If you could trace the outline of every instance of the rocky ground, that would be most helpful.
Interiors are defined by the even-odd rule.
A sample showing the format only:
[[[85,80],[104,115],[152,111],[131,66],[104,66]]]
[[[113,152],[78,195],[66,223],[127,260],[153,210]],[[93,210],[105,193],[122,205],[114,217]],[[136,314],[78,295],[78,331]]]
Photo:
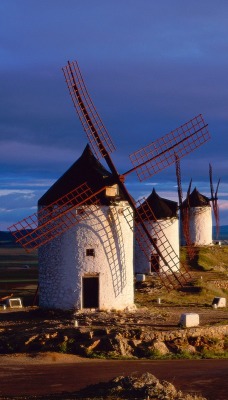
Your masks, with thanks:
[[[173,307],[160,305],[153,306],[153,309],[142,308],[131,312],[72,312],[46,311],[31,307],[25,308],[19,311],[5,310],[0,312],[0,353],[4,354],[29,352],[54,351],[89,357],[106,357],[115,358],[120,357],[149,358],[187,353],[199,355],[208,351],[212,351],[221,355],[226,353],[228,348],[228,309],[214,309],[210,307]],[[199,327],[183,329],[179,326],[180,315],[187,312],[199,313],[200,323]]]
[[[180,357],[207,358],[216,355],[220,357],[227,357],[228,351],[228,308],[214,309],[210,306],[179,306],[173,307],[160,303],[149,309],[145,307],[129,312],[106,312],[102,311],[74,312],[50,311],[41,310],[37,307],[27,307],[22,309],[12,310],[8,309],[0,311],[0,354],[22,354],[27,353],[36,355],[36,362],[38,354],[65,354],[68,358],[70,353],[82,357],[103,358],[158,359],[164,357],[171,358]],[[184,394],[167,381],[158,380],[155,376],[148,373],[141,376],[120,376],[108,382],[102,383],[88,387],[82,391],[64,396],[22,396],[17,399],[70,399],[134,399],[201,400],[205,398],[188,394]],[[198,327],[184,329],[179,325],[181,313],[193,312],[199,314],[200,323]],[[7,400],[11,397],[0,397],[2,399]]]

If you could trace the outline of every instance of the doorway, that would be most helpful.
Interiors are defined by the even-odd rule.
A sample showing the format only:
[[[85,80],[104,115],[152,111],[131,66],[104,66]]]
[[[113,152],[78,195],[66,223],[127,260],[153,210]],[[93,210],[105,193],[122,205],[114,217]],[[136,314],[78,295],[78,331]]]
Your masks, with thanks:
[[[99,277],[83,277],[82,280],[82,308],[99,308]]]
[[[155,272],[157,273],[159,272],[160,262],[160,258],[158,254],[152,253],[151,256],[151,272]]]

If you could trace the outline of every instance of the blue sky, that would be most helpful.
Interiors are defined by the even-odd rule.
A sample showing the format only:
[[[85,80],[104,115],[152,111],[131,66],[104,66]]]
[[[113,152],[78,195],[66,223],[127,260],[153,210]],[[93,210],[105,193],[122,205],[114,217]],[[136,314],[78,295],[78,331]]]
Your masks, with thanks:
[[[185,194],[191,177],[201,194],[209,195],[208,163],[212,162],[215,186],[221,176],[219,199],[221,225],[228,224],[228,160],[227,156],[228,138],[227,132],[228,124],[228,1],[200,0],[159,0],[40,0],[0,0],[0,96],[1,100],[0,115],[0,230],[5,230],[12,224],[36,211],[37,201],[81,154],[87,142],[86,137],[72,105],[61,68],[70,60],[78,61],[91,97],[118,150],[112,155],[120,173],[131,168],[128,155],[181,125],[201,112],[209,126],[211,140],[181,161],[183,189]],[[149,194],[154,186],[161,196],[173,199],[177,199],[175,168],[171,167],[140,184],[133,173],[127,181],[130,192],[136,199],[140,196]]]

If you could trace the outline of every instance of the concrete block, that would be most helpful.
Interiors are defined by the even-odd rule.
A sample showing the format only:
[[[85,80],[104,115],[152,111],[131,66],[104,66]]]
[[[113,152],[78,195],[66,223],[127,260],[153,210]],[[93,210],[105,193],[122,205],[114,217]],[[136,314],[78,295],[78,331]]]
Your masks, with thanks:
[[[146,280],[145,274],[136,274],[136,281],[138,282],[142,282]]]
[[[216,297],[213,299],[212,306],[218,306],[216,307],[214,308],[225,307],[226,307],[226,298],[220,297]]]
[[[6,302],[7,306],[7,307],[12,308],[22,308],[23,306],[22,307],[22,302],[20,298],[10,298],[9,300],[8,298]]]
[[[185,314],[181,314],[180,321],[180,325],[183,327],[195,327],[199,325],[199,315],[195,313],[183,313]]]

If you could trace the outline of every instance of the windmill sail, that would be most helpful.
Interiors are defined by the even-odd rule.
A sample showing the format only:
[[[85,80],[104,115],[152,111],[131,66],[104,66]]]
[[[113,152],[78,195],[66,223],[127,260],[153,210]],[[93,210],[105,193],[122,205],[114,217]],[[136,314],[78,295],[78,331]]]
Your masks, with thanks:
[[[207,127],[201,114],[200,114],[183,125],[160,138],[143,148],[131,154],[130,159],[134,167],[131,171],[135,169],[140,181],[147,179],[157,173],[175,163],[177,153],[179,159],[188,154],[203,144],[211,138]]]
[[[182,285],[181,275],[176,274],[172,268],[173,262],[175,265],[178,261],[166,237],[164,240],[165,245],[162,250],[157,246],[154,240],[151,236],[144,221],[124,183],[124,176],[136,169],[140,179],[144,179],[162,170],[175,162],[175,151],[180,158],[194,150],[208,140],[210,136],[202,116],[198,116],[174,131],[135,153],[131,157],[134,168],[121,175],[119,175],[110,155],[115,149],[114,145],[96,110],[88,93],[78,66],[77,62],[68,62],[67,66],[63,68],[63,70],[72,101],[81,121],[89,141],[97,157],[102,156],[106,161],[110,169],[114,183],[118,185],[121,192],[124,198],[129,204],[134,212],[137,223],[142,231],[146,241],[154,248],[159,256],[167,267],[174,280],[179,286]],[[28,247],[33,246],[38,247],[50,240],[57,235],[68,229],[71,224],[79,221],[83,214],[72,218],[72,213],[75,214],[75,209],[88,204],[89,199],[96,201],[97,192],[85,186],[83,190],[78,193],[78,187],[71,192],[67,193],[58,201],[48,205],[44,210],[44,214],[32,216],[31,220],[25,220],[11,227],[11,229],[17,229],[16,237],[18,242]],[[34,228],[32,236],[28,231],[33,225],[38,218],[40,224]],[[71,215],[69,225],[65,221],[68,215]],[[22,234],[23,238],[21,236],[22,229],[26,231],[26,235]],[[54,227],[57,223],[57,229]]]
[[[191,260],[195,257],[195,252],[193,244],[191,240],[190,233],[190,215],[189,217],[190,211],[189,199],[191,188],[192,181],[191,179],[187,192],[187,194],[184,208],[183,205],[183,194],[181,178],[181,175],[180,160],[176,153],[175,155],[176,173],[177,180],[178,194],[179,203],[180,215],[180,224],[181,228],[186,244],[187,252],[190,259]]]
[[[218,239],[220,227],[219,209],[218,204],[218,191],[220,182],[220,178],[218,181],[215,192],[214,190],[212,174],[212,167],[210,163],[209,165],[209,174],[210,184],[211,196],[212,206],[214,214],[215,221],[216,225],[216,239]]]
[[[94,193],[88,185],[84,183],[47,206],[42,208],[36,213],[20,221],[8,228],[16,239],[16,243],[18,243],[28,251],[33,250],[49,242],[54,238],[58,236],[88,216],[88,214],[94,212],[94,208],[98,208],[99,202],[97,196],[104,188],[100,189],[98,192]]]
[[[103,158],[105,154],[104,147],[101,143],[105,145],[105,147],[109,152],[113,152],[116,149],[109,134],[96,110],[94,105],[89,95],[79,68],[78,64],[75,60],[74,62],[69,62],[63,69],[64,76],[72,99],[73,103],[91,146],[98,159],[102,156]]]
[[[136,203],[136,207],[138,214],[134,221],[135,237],[140,248],[148,262],[151,266],[151,270],[157,273],[157,274],[168,291],[184,285],[190,280],[191,276],[187,268],[181,264],[179,258],[166,235],[163,228],[160,223],[159,224],[155,214],[147,199],[143,198]],[[150,232],[153,231],[152,245],[143,228],[142,221]],[[124,215],[130,226],[132,226],[131,220],[126,213]],[[158,258],[160,266],[159,271],[157,268],[157,262]],[[157,257],[150,257],[153,253]]]

